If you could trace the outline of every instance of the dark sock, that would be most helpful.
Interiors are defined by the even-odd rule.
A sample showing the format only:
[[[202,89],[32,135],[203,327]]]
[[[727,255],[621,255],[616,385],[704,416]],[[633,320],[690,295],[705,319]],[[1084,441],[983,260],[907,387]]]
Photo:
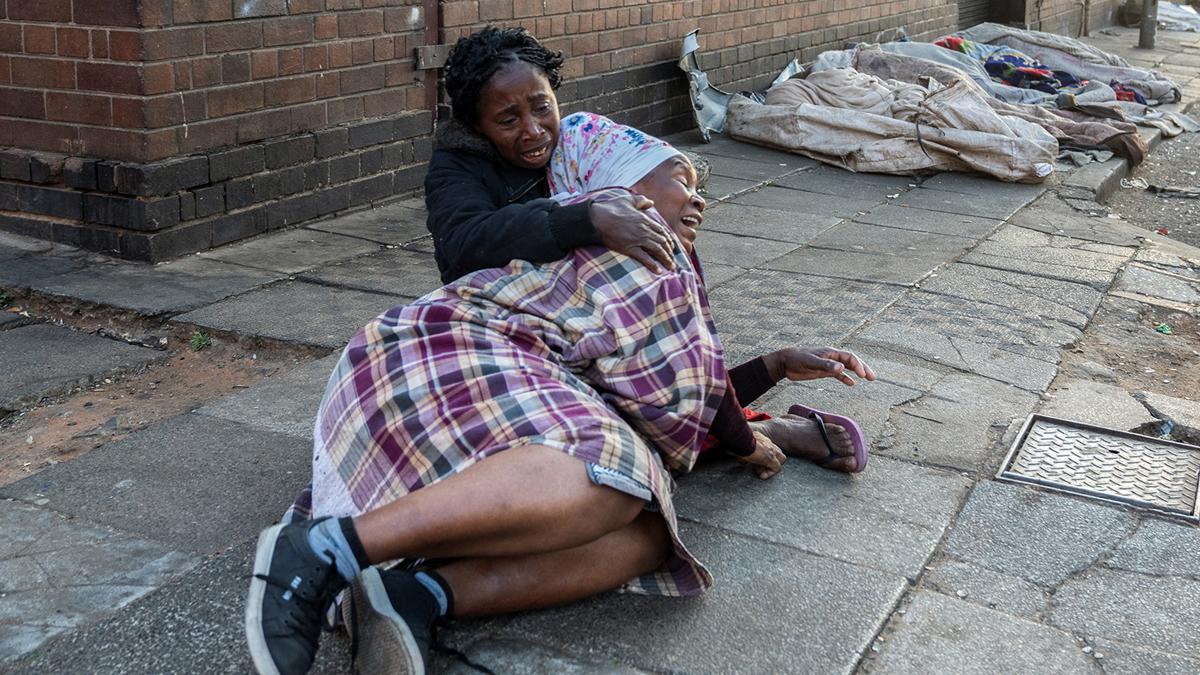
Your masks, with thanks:
[[[338,523],[360,569],[364,569],[371,564],[359,537],[351,517],[338,518]]]
[[[415,573],[414,578],[434,596],[439,606],[439,616],[451,616],[453,611],[454,598],[452,589],[448,583],[439,573],[432,569],[425,569]]]

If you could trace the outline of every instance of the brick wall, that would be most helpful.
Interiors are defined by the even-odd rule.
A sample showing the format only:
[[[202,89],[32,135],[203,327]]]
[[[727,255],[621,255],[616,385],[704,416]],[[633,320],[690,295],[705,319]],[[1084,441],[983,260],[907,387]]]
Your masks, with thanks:
[[[1078,37],[1096,29],[1116,23],[1116,11],[1122,0],[1026,0],[1026,20],[1031,29]]]
[[[414,70],[413,49],[423,43],[424,20],[419,0],[9,0],[0,3],[0,148],[0,191],[0,228],[139,259],[160,260],[417,190],[430,149],[431,114],[424,110],[424,73]]]
[[[488,24],[526,27],[548,46],[568,56],[559,97],[565,112],[584,110],[605,114],[653,133],[668,133],[692,127],[686,81],[677,67],[682,38],[695,27],[701,29],[702,63],[713,83],[728,90],[763,88],[793,57],[809,60],[825,49],[842,48],[846,42],[868,40],[883,30],[903,26],[914,40],[939,36],[954,29],[957,18],[956,0],[683,0],[455,0],[444,4],[444,42],[451,42]]]
[[[425,106],[425,72],[414,70],[413,49],[424,43],[423,0],[0,0],[0,228],[140,259],[161,260],[418,190],[431,144],[432,113]],[[441,2],[441,42],[450,43],[484,25],[520,25],[568,56],[560,98],[566,111],[589,109],[661,134],[692,127],[685,79],[676,66],[682,36],[701,28],[702,62],[714,83],[730,90],[761,88],[794,56],[807,61],[823,50],[870,39],[883,30],[903,26],[913,39],[929,39],[953,30],[957,16],[956,0],[450,0]]]

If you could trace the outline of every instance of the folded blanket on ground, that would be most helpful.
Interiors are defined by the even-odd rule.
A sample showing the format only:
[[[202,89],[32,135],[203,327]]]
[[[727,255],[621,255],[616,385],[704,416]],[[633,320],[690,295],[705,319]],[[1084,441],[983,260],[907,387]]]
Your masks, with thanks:
[[[991,97],[974,81],[956,68],[936,62],[889,52],[873,47],[862,47],[855,55],[853,64],[857,70],[880,78],[909,82],[917,82],[930,77],[946,87],[959,82],[964,87],[976,89],[979,97],[998,114],[1022,119],[1041,127],[1062,144],[1080,148],[1106,148],[1138,165],[1149,151],[1134,125],[1125,120],[1119,103],[1112,101],[1105,103],[1082,103],[1073,97],[1062,100],[1062,105],[1077,110],[1078,114],[1068,114],[1066,110],[1033,105],[1010,103]]]
[[[757,104],[743,97],[735,97],[728,106],[727,131],[735,138],[804,155],[854,171],[908,175],[924,171],[979,171],[1009,182],[1040,182],[1052,172],[1059,143],[1041,127],[1020,118],[997,114],[988,102],[992,98],[964,77],[947,87],[930,78],[918,84],[887,80],[850,69],[833,69],[802,79],[787,80],[768,91],[766,104]]]

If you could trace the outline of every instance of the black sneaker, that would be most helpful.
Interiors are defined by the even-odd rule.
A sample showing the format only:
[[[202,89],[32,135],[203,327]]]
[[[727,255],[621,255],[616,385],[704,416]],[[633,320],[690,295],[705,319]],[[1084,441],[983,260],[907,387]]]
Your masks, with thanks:
[[[334,598],[346,585],[334,564],[332,555],[322,557],[315,554],[308,543],[307,531],[316,521],[304,521],[288,525],[280,524],[267,529],[260,534],[246,609],[246,635],[254,665],[261,675],[289,675],[306,673],[312,665],[317,648],[325,611]]]
[[[439,617],[439,606],[435,597],[411,573],[397,570],[380,571],[377,567],[369,567],[351,583],[350,591],[343,600],[343,615],[354,646],[356,671],[360,673],[402,675],[424,675],[428,663],[435,622]]]

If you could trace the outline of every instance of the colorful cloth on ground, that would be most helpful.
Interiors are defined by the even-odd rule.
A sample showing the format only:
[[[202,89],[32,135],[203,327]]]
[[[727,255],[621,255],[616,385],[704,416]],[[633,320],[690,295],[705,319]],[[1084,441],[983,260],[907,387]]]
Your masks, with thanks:
[[[538,265],[518,260],[505,267],[474,272],[408,305],[392,308],[360,330],[346,347],[328,383],[315,428],[312,488],[293,507],[293,516],[353,515],[369,511],[448,477],[493,454],[522,445],[537,444],[559,449],[601,470],[589,472],[595,481],[654,502],[669,526],[676,547],[663,569],[630,582],[628,591],[669,595],[693,595],[711,586],[711,575],[689,554],[678,537],[669,469],[687,471],[692,467],[726,387],[724,362],[700,279],[681,247],[675,246],[677,273],[656,275],[631,258],[597,247],[580,248],[558,262]],[[612,190],[564,198],[565,202],[612,199],[625,191]]]
[[[935,41],[934,44],[950,50],[964,53],[983,62],[985,69],[993,80],[1010,86],[1056,94],[1065,92],[1070,93],[1081,91],[1089,81],[1080,79],[1068,72],[1054,70],[1023,53],[1009,47],[976,43],[960,37],[952,36]]]
[[[547,168],[551,194],[569,193],[576,194],[611,187],[629,188],[664,161],[681,153],[668,143],[628,126],[616,123],[603,116],[580,112],[561,119],[559,141]]]

